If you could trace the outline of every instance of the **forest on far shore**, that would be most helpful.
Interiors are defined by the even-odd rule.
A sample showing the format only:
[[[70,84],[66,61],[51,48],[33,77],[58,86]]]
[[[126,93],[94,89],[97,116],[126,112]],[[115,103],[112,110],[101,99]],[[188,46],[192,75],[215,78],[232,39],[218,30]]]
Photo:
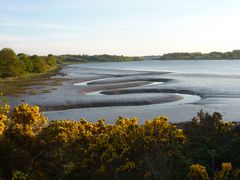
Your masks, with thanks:
[[[71,62],[73,63],[84,62],[82,63],[87,62],[117,62],[134,61],[139,61],[144,60],[144,58],[139,56],[132,56],[134,57],[128,56],[124,56],[110,55],[105,54],[101,55],[69,55],[65,55],[59,56],[64,59],[65,62]]]
[[[169,53],[158,56],[145,56],[145,59],[160,60],[222,60],[226,59],[227,60],[236,59],[240,59],[240,50],[234,50],[230,52],[212,52],[208,53],[194,52],[195,53],[181,52]]]

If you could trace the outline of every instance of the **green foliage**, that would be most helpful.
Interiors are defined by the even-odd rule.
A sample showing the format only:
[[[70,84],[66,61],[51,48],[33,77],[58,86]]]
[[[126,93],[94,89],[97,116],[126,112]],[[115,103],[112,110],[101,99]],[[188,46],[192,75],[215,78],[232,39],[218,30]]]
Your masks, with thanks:
[[[41,73],[45,71],[45,63],[43,59],[43,58],[40,57],[36,55],[31,56],[30,58],[33,63],[33,72],[37,73]]]
[[[57,58],[54,56],[50,54],[47,56],[47,62],[49,66],[55,66],[57,63]]]
[[[13,173],[12,180],[27,180],[27,174],[24,173],[20,171],[16,170],[14,170]]]
[[[92,123],[82,118],[79,122],[68,120],[51,121],[46,125],[46,119],[43,113],[39,113],[39,107],[23,104],[13,109],[10,115],[5,102],[1,104],[3,112],[0,117],[0,178],[7,179],[123,179],[158,179],[162,180],[175,179],[237,179],[240,175],[240,170],[232,167],[240,168],[240,163],[239,159],[240,155],[239,139],[240,135],[240,125],[236,123],[228,123],[223,121],[221,114],[217,113],[209,114],[201,111],[193,118],[191,122],[180,123],[175,125],[169,123],[167,118],[163,116],[159,116],[152,120],[147,120],[143,125],[139,125],[137,118],[127,118],[119,117],[114,124],[105,124],[104,119],[99,120],[98,122]]]
[[[111,61],[115,62],[128,61],[136,61],[143,60],[143,58],[141,57],[134,57],[124,56],[108,55],[95,55],[91,56],[87,55],[65,55],[61,57],[63,57],[65,62],[107,62]]]
[[[149,121],[143,126],[138,125],[136,117],[132,119],[126,118],[119,118],[115,125],[105,125],[104,120],[100,120],[96,123],[90,123],[84,120],[77,122],[67,120],[57,121],[53,121],[45,128],[39,136],[45,147],[50,147],[47,153],[43,154],[43,161],[41,161],[42,166],[47,166],[48,169],[55,169],[55,174],[65,177],[69,177],[71,179],[95,179],[98,177],[102,179],[109,178],[131,178],[138,177],[140,178],[147,174],[151,177],[159,177],[159,171],[163,173],[163,169],[168,171],[173,170],[169,165],[167,170],[164,163],[163,165],[155,168],[153,166],[156,154],[161,155],[158,160],[163,159],[169,162],[172,159],[177,157],[175,152],[177,147],[181,146],[185,139],[183,132],[179,130],[174,126],[170,125],[165,117],[159,117],[151,121]],[[160,142],[162,146],[158,146]]]
[[[13,77],[20,76],[23,72],[25,68],[24,65],[24,63],[20,61],[19,60],[16,55],[14,51],[13,50],[8,48],[5,48],[0,51],[0,77],[4,77],[2,78],[9,77]]]
[[[0,76],[1,78],[14,77],[18,77],[23,75],[26,73],[42,73],[49,69],[50,69],[56,66],[58,61],[59,62],[60,62],[59,58],[56,57],[52,55],[48,55],[47,57],[34,55],[35,56],[29,56],[25,54],[21,53],[17,55],[15,53],[12,49],[6,48],[5,48],[0,51]]]
[[[165,54],[160,57],[157,57],[157,59],[168,60],[173,60],[182,59],[186,60],[193,59],[208,59],[212,60],[217,59],[240,59],[240,50],[235,50],[231,52],[226,52],[224,53],[220,52],[216,52],[204,53],[206,54],[198,52],[194,53],[171,53]],[[154,58],[153,56],[152,58]]]
[[[28,56],[22,53],[17,55],[20,61],[22,61],[25,65],[25,71],[29,72],[29,73],[33,72],[34,68],[33,66],[33,62],[30,60]]]
[[[137,177],[141,178],[147,175],[150,178],[157,178],[161,176],[161,172],[167,171],[163,177],[169,177],[177,161],[178,157],[177,151],[184,143],[185,137],[182,131],[176,128],[176,126],[169,124],[166,117],[158,117],[153,120],[149,120],[143,125],[138,125],[137,118],[132,119],[119,117],[115,125],[106,125],[102,119],[95,123],[91,123],[83,119],[79,122],[69,121],[71,120],[52,121],[45,127],[46,118],[40,113],[38,106],[30,106],[27,104],[22,104],[14,109],[12,115],[8,117],[11,121],[5,126],[0,143],[0,151],[4,156],[0,156],[0,162],[3,167],[3,173],[5,178],[10,177],[16,169],[20,172],[26,172],[28,176],[33,178],[37,176],[62,179],[66,178],[75,179],[95,179],[98,177],[103,179],[108,178],[132,178]],[[173,158],[171,165],[166,166]],[[159,156],[157,161],[155,155]],[[165,160],[160,164],[157,162]]]
[[[0,93],[0,115],[8,115],[10,111],[10,107],[7,100],[4,98],[3,93]]]

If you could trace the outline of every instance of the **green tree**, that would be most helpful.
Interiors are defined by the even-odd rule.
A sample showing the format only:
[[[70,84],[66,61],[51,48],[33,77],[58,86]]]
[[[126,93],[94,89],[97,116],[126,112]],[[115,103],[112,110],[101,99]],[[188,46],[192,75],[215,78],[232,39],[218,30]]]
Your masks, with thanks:
[[[26,54],[22,53],[21,53],[17,55],[20,61],[22,61],[25,65],[25,71],[29,72],[33,72],[34,69],[33,64],[32,62]]]
[[[34,56],[31,56],[31,58],[33,65],[33,72],[37,73],[41,73],[45,71],[45,64],[44,60],[40,57],[36,55],[32,55]]]
[[[5,48],[0,51],[0,76],[4,78],[7,77],[14,77],[19,76],[24,72],[25,66],[24,68],[24,63],[20,61],[13,50],[8,48]]]
[[[56,65],[57,61],[56,57],[54,55],[50,54],[47,56],[47,61],[48,65],[53,67],[54,66]]]

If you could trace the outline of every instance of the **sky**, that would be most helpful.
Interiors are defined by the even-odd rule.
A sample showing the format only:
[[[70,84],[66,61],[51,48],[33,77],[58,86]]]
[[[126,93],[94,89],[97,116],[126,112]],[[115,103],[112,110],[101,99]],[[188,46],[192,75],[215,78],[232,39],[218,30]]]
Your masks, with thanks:
[[[51,53],[56,55],[61,54],[106,54],[127,55],[131,56],[140,55],[158,55],[171,52],[199,52],[222,51],[231,51],[235,49],[240,49],[240,0],[0,0],[0,49],[7,47],[11,48],[18,53],[23,52],[29,54],[36,54],[43,55]]]

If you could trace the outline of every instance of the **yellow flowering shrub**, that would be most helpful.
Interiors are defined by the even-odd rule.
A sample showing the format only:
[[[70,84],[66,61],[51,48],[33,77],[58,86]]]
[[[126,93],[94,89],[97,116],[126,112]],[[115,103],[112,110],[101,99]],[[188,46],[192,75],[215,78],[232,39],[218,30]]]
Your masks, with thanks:
[[[39,112],[39,107],[35,105],[33,106],[28,105],[30,104],[22,104],[15,108],[13,112],[12,120],[14,124],[21,124],[24,126],[31,126],[33,131],[33,133],[38,133],[41,129],[46,124],[47,120],[47,119],[44,115],[44,114]]]
[[[0,135],[2,135],[5,128],[4,120],[5,122],[7,120],[7,116],[2,114],[0,114]]]
[[[225,162],[227,163],[222,163],[221,168],[222,166],[222,171],[227,172],[232,170],[232,166],[231,163]]]
[[[0,135],[2,135],[5,128],[6,127],[5,122],[7,121],[10,110],[10,106],[7,102],[3,97],[2,93],[0,93]]]
[[[73,141],[76,139],[80,132],[81,131],[83,131],[83,129],[80,123],[68,120],[62,120],[58,121],[53,121],[49,122],[48,126],[41,132],[41,139],[49,143],[52,142],[63,142],[65,143]]]
[[[207,172],[205,167],[199,164],[194,164],[190,166],[189,174],[188,174],[190,179],[194,179],[205,180],[209,179],[208,176]]]
[[[151,120],[147,120],[144,125],[139,127],[140,131],[139,134],[141,134],[139,139],[143,144],[143,150],[142,155],[139,155],[144,157],[144,163],[146,164],[144,170],[146,174],[151,174],[151,178],[156,179],[160,177],[164,179],[169,179],[174,171],[174,164],[180,162],[178,153],[181,151],[181,148],[184,143],[186,138],[182,130],[178,129],[175,125],[170,124],[167,117],[163,116],[159,116]],[[175,158],[175,163],[170,164]]]
[[[138,124],[138,118],[119,117],[114,124],[105,124],[105,120],[101,119],[96,122],[90,122],[84,119],[79,121],[65,120],[51,121],[46,125],[47,118],[39,111],[39,107],[26,104],[22,104],[13,110],[10,117],[8,105],[4,105],[0,114],[0,166],[0,178],[6,179],[17,178],[26,175],[30,179],[145,179],[185,179],[188,177],[191,179],[206,180],[213,177],[214,169],[210,167],[211,161],[209,154],[203,153],[197,156],[198,151],[193,153],[191,148],[187,145],[190,135],[186,137],[187,131],[187,125],[193,132],[197,131],[193,144],[197,146],[201,145],[199,152],[204,152],[219,141],[227,141],[232,137],[240,137],[239,128],[235,128],[232,134],[235,123],[216,123],[219,129],[214,128],[210,128],[208,134],[199,140],[198,139],[201,134],[208,126],[204,126],[198,130],[198,125],[192,126],[190,123],[174,125],[168,122],[168,118],[164,116],[159,116],[151,120],[147,120],[144,124]],[[235,177],[239,177],[240,171],[233,171],[231,163],[222,163],[222,170],[216,174],[215,179],[220,180]],[[189,162],[194,162],[197,160],[208,165],[209,177],[205,167],[199,164],[193,164],[188,171]],[[215,167],[219,166],[219,159],[214,155]],[[226,147],[234,147],[239,141],[234,141]],[[210,136],[216,136],[217,141],[211,141]],[[237,163],[231,160],[235,164]]]
[[[18,106],[14,109],[12,113],[12,117],[10,118],[10,122],[6,130],[6,136],[13,141],[19,145],[26,145],[31,142],[46,124],[47,120],[47,119],[44,115],[44,114],[39,112],[39,107],[37,106],[31,106],[27,104],[23,104]]]
[[[44,156],[53,158],[56,165],[57,164],[64,164],[61,166],[57,166],[58,174],[65,172],[69,174],[77,173],[78,178],[90,178],[98,177],[103,179],[113,177],[112,174],[116,178],[124,178],[136,173],[141,177],[148,173],[152,179],[154,170],[150,166],[146,167],[151,161],[157,159],[156,163],[160,165],[162,163],[161,159],[156,158],[156,154],[162,158],[169,161],[172,158],[176,158],[176,149],[184,142],[185,137],[182,131],[176,128],[176,126],[169,124],[166,117],[159,117],[142,125],[138,125],[138,118],[127,118],[119,117],[116,122],[116,124],[105,124],[104,119],[100,119],[99,122],[91,123],[84,119],[82,119],[78,122],[68,120],[52,121],[38,134],[39,141],[42,142],[43,148],[48,147],[48,149]],[[169,172],[170,167],[166,168],[164,165],[160,166],[158,175],[165,171]],[[72,163],[72,159],[79,161],[76,163]],[[43,162],[46,167],[46,161]]]
[[[128,118],[124,118],[120,116],[119,116],[116,122],[117,127],[118,126],[125,127],[132,125],[138,125],[138,118],[137,117],[131,118],[133,119]]]
[[[215,179],[218,180],[216,179],[220,180],[224,180],[229,177],[232,170],[232,164],[228,162],[224,162],[226,163],[222,163],[221,168],[222,166],[222,170],[218,173],[216,174]]]
[[[158,116],[153,120],[149,120],[145,122],[144,126],[142,126],[144,135],[144,138],[146,142],[146,145],[150,145],[152,143],[158,143],[158,145],[162,145],[165,146],[170,143],[175,142],[183,143],[186,139],[186,138],[182,130],[181,129],[177,129],[176,126],[172,125],[169,123],[168,122],[168,118],[164,116]]]

